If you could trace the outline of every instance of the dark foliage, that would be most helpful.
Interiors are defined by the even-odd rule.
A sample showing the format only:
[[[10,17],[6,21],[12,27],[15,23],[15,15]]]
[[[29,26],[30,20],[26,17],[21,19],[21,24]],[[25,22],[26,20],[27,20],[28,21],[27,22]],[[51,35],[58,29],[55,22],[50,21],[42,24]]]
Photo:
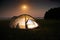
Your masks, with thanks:
[[[56,8],[52,8],[45,13],[44,19],[51,19],[60,20],[60,7]]]

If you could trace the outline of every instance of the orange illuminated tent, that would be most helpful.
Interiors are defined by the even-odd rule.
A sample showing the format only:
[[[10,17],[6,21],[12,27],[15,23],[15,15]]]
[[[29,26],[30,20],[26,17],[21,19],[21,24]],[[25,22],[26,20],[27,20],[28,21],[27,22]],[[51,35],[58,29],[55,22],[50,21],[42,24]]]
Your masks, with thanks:
[[[17,16],[13,17],[12,18],[10,23],[10,27],[13,28],[26,29],[33,29],[38,27],[38,25],[33,17],[29,15],[25,14],[19,16],[15,17]]]

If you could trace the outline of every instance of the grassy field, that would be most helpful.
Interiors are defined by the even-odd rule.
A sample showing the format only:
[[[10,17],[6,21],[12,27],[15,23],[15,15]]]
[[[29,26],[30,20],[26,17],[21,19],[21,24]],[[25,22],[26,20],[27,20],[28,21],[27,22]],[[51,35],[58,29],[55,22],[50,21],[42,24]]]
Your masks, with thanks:
[[[9,26],[10,20],[0,20],[0,25],[1,37],[3,40],[59,40],[60,36],[60,20],[48,20],[40,19],[36,19],[36,21],[39,25],[39,27],[35,29],[30,30],[26,30],[16,29],[11,29]]]

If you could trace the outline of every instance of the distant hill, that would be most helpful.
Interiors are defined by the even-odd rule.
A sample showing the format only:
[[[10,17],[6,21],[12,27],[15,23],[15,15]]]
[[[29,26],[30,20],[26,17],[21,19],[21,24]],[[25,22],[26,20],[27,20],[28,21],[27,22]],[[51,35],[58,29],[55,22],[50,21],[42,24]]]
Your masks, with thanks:
[[[37,19],[44,19],[44,17],[34,17]]]

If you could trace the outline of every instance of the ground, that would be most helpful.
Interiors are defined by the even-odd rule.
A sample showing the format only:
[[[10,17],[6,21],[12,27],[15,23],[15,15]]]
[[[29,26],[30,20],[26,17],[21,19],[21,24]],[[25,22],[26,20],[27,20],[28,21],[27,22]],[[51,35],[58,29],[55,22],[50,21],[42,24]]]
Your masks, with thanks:
[[[1,34],[0,34],[2,39],[5,40],[59,40],[60,36],[60,20],[47,20],[41,19],[37,19],[36,21],[39,25],[40,26],[36,29],[29,30],[15,29],[11,29],[9,26],[10,20],[0,20],[0,30]]]

